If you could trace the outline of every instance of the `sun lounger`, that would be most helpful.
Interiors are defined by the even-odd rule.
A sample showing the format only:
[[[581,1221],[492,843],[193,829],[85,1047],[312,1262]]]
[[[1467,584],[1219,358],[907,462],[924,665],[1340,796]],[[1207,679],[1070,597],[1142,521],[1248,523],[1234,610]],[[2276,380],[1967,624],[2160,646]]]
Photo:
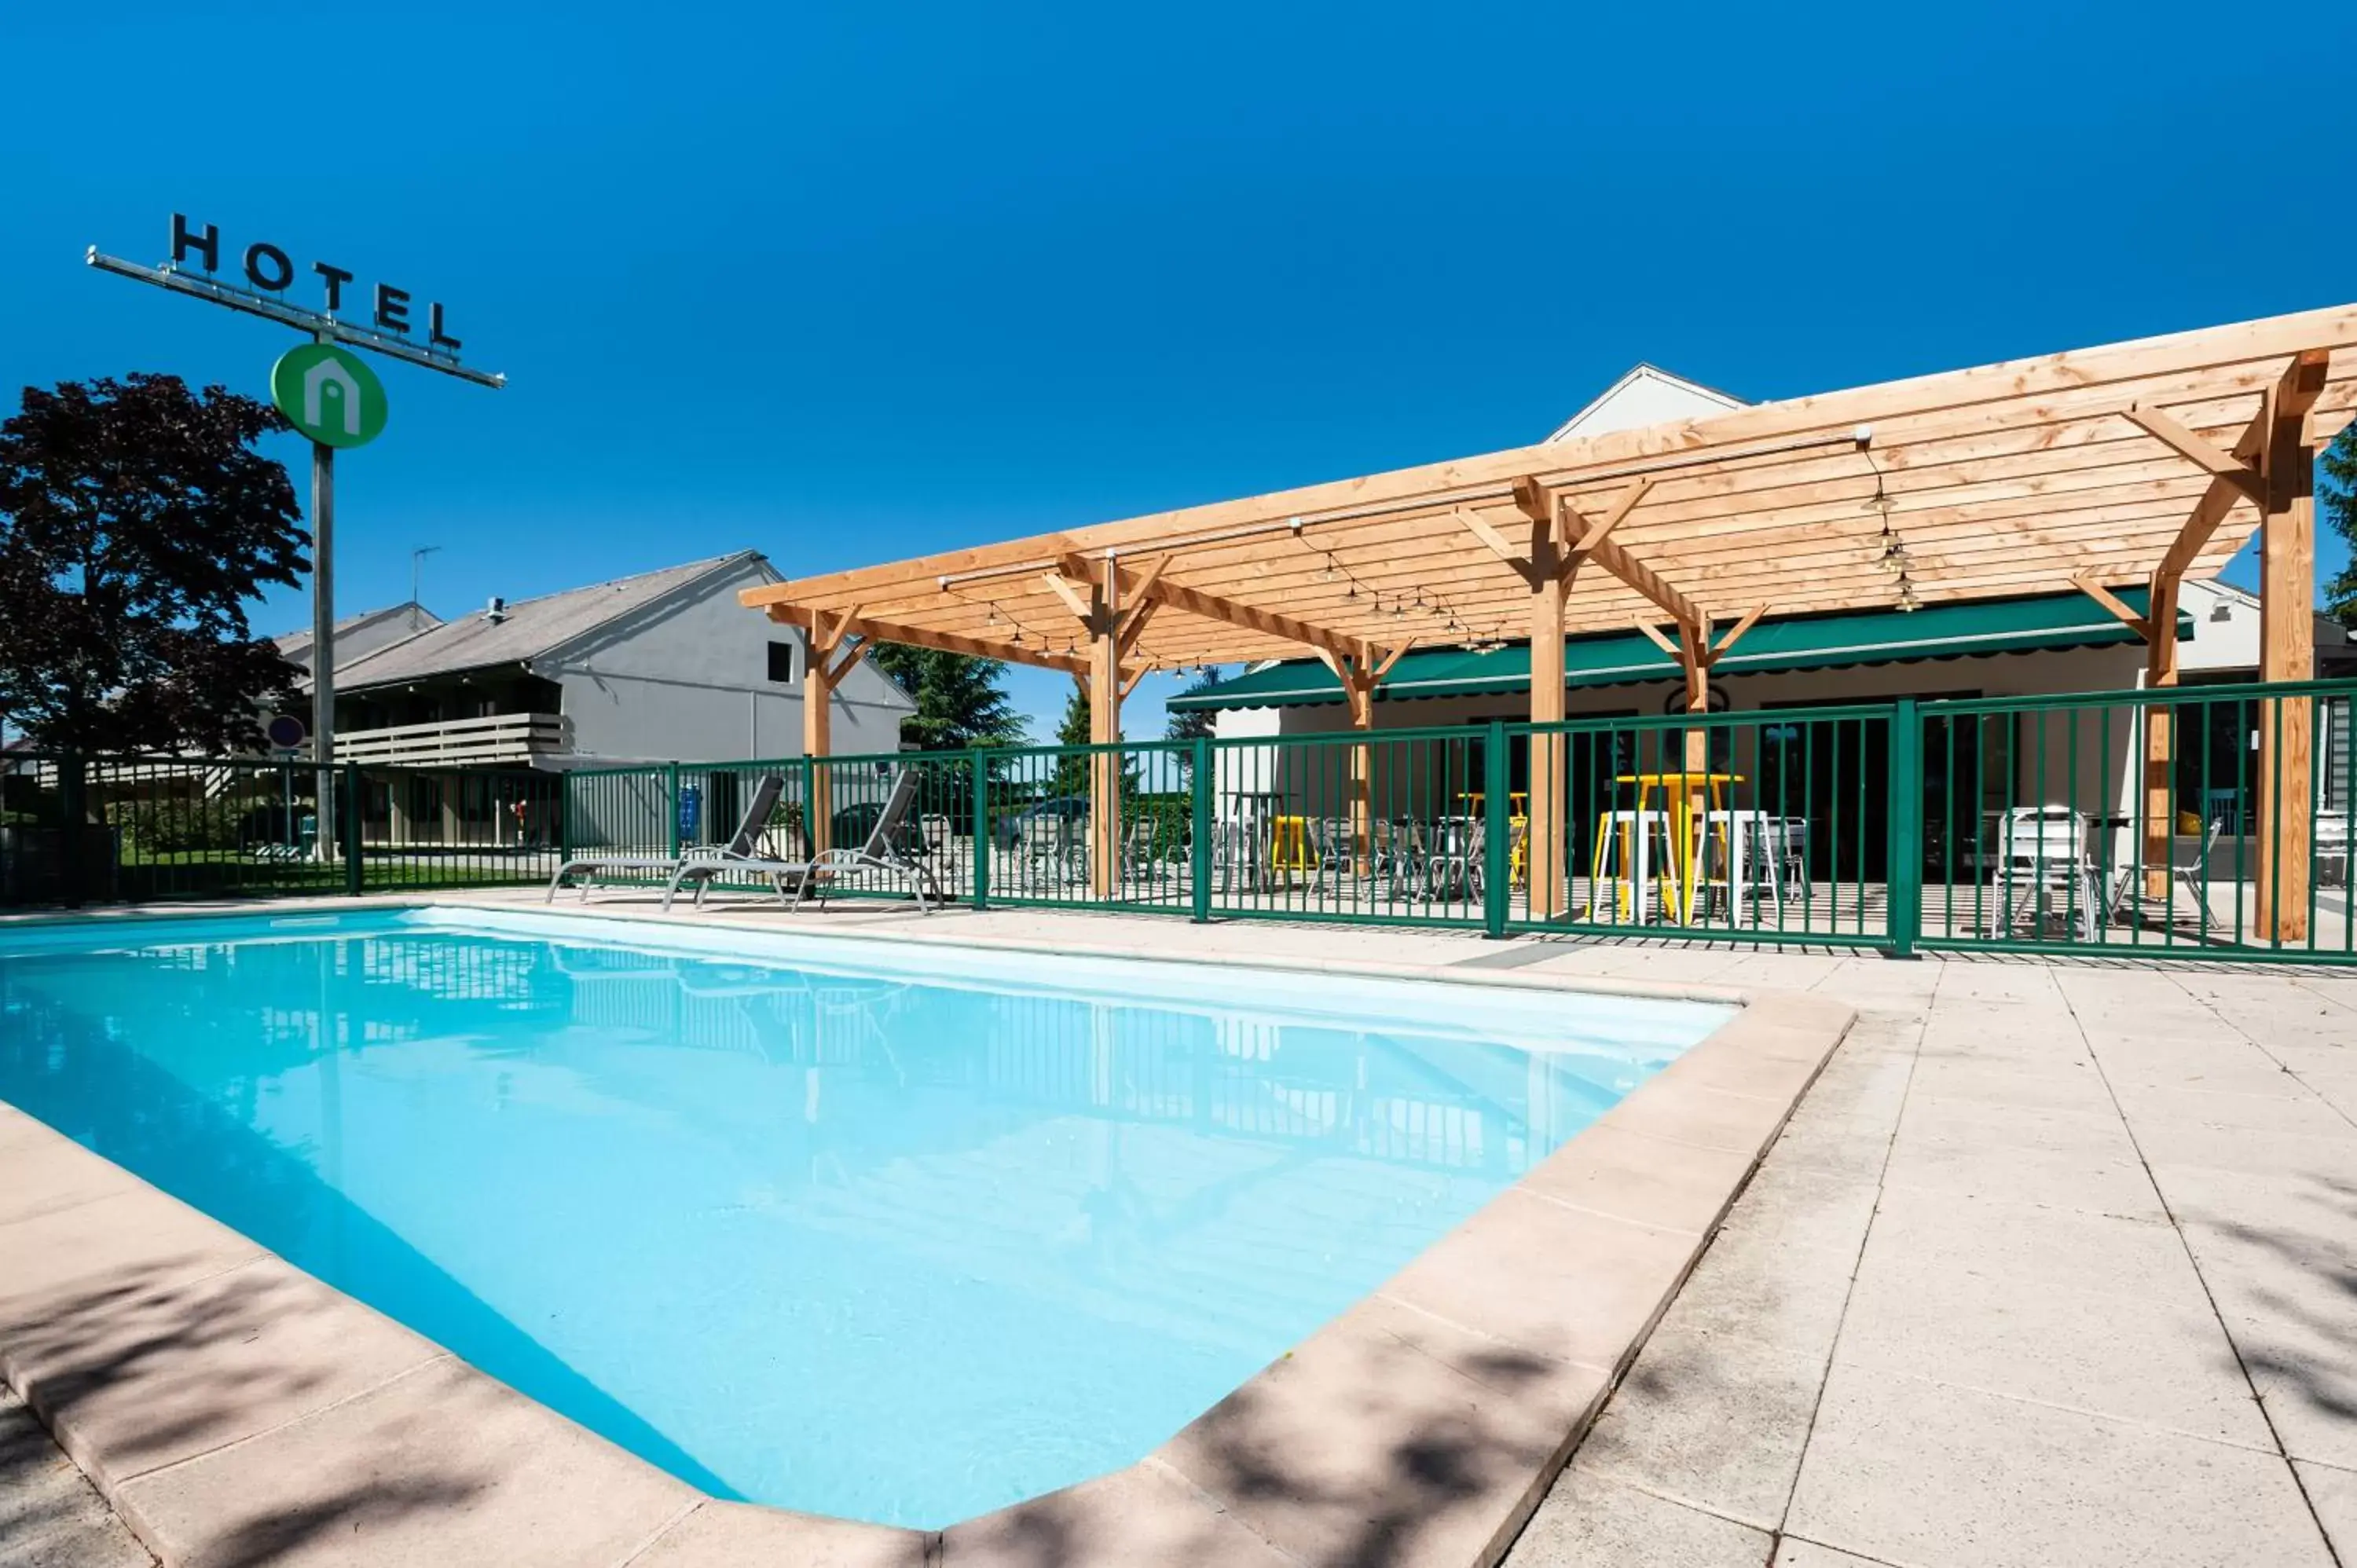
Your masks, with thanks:
[[[585,903],[590,888],[602,874],[652,873],[670,878],[692,856],[708,852],[700,848],[677,854],[587,854],[565,860],[552,877],[544,902],[553,902],[554,893],[568,875],[576,876]],[[759,779],[750,802],[731,840],[724,846],[711,846],[711,851],[749,856],[755,853],[785,786],[782,775],[771,773]]]
[[[809,860],[789,861],[740,853],[733,846],[700,851],[687,857],[673,873],[665,892],[664,907],[667,910],[682,886],[691,880],[696,884],[694,902],[699,906],[710,883],[716,879],[768,878],[791,909],[815,890],[823,905],[830,883],[849,872],[877,870],[908,876],[922,913],[942,899],[936,878],[920,856],[911,856],[904,847],[919,776],[914,769],[903,768],[896,778],[883,810],[860,849],[832,849]]]

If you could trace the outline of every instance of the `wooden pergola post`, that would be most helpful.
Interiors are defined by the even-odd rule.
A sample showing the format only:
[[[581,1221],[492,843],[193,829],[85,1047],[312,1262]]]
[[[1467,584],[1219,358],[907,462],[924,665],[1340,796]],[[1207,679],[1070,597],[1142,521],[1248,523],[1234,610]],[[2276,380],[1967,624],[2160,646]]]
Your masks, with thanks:
[[[1344,694],[1353,731],[1364,737],[1373,729],[1373,704],[1376,689],[1393,667],[1415,644],[1407,640],[1381,654],[1372,645],[1362,644],[1353,653],[1339,654],[1325,646],[1314,649],[1318,658],[1335,674]],[[1372,874],[1372,747],[1362,740],[1350,748],[1349,808],[1356,874],[1362,876]]]
[[[2140,400],[2125,411],[2129,421],[2210,474],[2209,486],[2153,574],[2148,614],[2140,618],[2089,577],[2074,579],[2080,587],[2140,632],[2148,646],[2147,684],[2165,689],[2177,685],[2176,606],[2181,578],[2237,501],[2254,500],[2260,514],[2262,561],[2260,681],[2266,682],[2307,681],[2314,672],[2313,408],[2329,378],[2329,351],[2301,350],[2264,395],[2257,413],[2231,451],[2222,450],[2158,407]],[[2314,799],[2310,700],[2293,696],[2259,703],[2255,936],[2261,940],[2306,941],[2309,932]],[[2166,897],[2176,808],[2169,763],[2172,725],[2165,707],[2147,708],[2145,758],[2145,892]]]
[[[2169,704],[2155,701],[2146,706],[2142,788],[2144,892],[2147,897],[2165,900],[2169,897],[2176,811],[2173,773],[2174,711]],[[2147,687],[2153,691],[2168,691],[2179,684],[2179,660],[2176,627],[2179,579],[2156,570],[2150,587],[2147,618]]]
[[[815,617],[806,633],[802,688],[802,736],[804,755],[813,760],[807,829],[813,854],[823,854],[831,847],[832,771],[819,761],[831,755],[831,705],[833,693],[850,671],[859,663],[873,644],[865,637],[836,658],[852,631],[858,611],[856,607],[840,613],[830,627],[824,616]]]
[[[1529,590],[1530,720],[1534,725],[1560,723],[1566,714],[1564,611],[1579,558],[1564,559],[1558,539],[1561,497],[1532,478],[1516,485],[1513,497],[1530,522],[1528,553],[1520,561]],[[1527,911],[1532,921],[1554,920],[1565,912],[1568,898],[1564,738],[1560,732],[1534,732],[1528,740]]]
[[[2307,442],[2307,414],[2326,382],[2322,356],[2304,356],[2266,395],[2255,452],[2261,489],[2262,590],[2260,680],[2266,682],[2309,681],[2314,674],[2314,582],[2313,449]],[[2305,942],[2309,937],[2314,798],[2310,698],[2287,696],[2261,703],[2257,814],[2258,824],[2255,936],[2264,941]]]
[[[1093,597],[1090,669],[1091,742],[1100,747],[1117,747],[1121,738],[1120,718],[1124,686],[1120,663],[1120,628],[1117,618],[1117,571],[1110,557],[1103,563]],[[1122,757],[1117,748],[1095,752],[1091,757],[1091,897],[1104,899],[1116,893],[1120,880]]]

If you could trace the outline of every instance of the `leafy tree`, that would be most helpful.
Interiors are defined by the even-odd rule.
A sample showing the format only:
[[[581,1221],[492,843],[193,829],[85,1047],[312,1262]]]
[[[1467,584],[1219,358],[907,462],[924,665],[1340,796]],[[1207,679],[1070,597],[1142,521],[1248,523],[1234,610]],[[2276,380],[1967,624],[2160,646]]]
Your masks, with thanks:
[[[269,585],[296,586],[307,566],[300,510],[284,466],[253,449],[259,437],[286,426],[270,406],[215,385],[197,394],[171,375],[135,374],[24,391],[21,411],[0,424],[0,710],[37,744],[85,750],[231,749],[253,745],[262,704],[292,696],[300,671],[249,628],[246,606]]]
[[[2321,478],[2317,497],[2327,525],[2352,548],[2352,558],[2326,587],[2330,612],[2345,623],[2357,624],[2357,424],[2345,428],[2319,457]]]
[[[883,644],[871,656],[873,662],[905,689],[916,703],[915,712],[902,719],[900,740],[929,751],[1016,743],[1022,738],[1023,726],[1004,685],[1005,667],[1000,660],[894,644]]]

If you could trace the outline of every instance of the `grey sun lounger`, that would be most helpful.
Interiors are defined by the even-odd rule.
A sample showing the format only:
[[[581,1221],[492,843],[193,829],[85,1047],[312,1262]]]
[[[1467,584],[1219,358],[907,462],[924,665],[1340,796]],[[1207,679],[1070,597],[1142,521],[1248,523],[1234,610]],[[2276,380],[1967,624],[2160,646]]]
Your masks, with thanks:
[[[823,907],[829,882],[847,872],[878,870],[909,876],[920,911],[929,914],[932,905],[943,900],[931,867],[899,849],[920,778],[914,769],[903,768],[895,779],[882,811],[860,849],[832,849],[808,860],[788,861],[738,853],[735,845],[696,851],[683,860],[673,875],[665,892],[663,908],[668,909],[683,885],[695,882],[694,903],[699,906],[712,880],[734,877],[769,878],[789,908],[799,908],[804,898],[815,890]]]
[[[571,857],[559,866],[551,879],[544,902],[552,902],[555,893],[567,875],[576,876],[583,902],[601,874],[643,872],[671,876],[694,854],[724,851],[750,856],[756,850],[784,789],[784,776],[771,772],[759,777],[751,800],[727,845],[683,852],[678,854],[587,854]]]

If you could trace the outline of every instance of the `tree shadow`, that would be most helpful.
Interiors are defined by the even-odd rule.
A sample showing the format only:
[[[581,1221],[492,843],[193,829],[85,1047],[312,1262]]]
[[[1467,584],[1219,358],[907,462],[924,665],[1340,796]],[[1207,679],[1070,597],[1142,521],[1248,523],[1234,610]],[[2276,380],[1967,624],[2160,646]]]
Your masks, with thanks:
[[[2357,1423],[2357,1180],[2309,1174],[2299,1177],[2295,1192],[2322,1212],[2302,1219],[2288,1203],[2279,1223],[2262,1224],[2231,1219],[2207,1221],[2205,1227],[2235,1244],[2284,1264],[2290,1284],[2269,1284],[2255,1277],[2234,1283],[2226,1324],[2244,1365],[2266,1398],[2286,1393],[2335,1423]],[[2203,1260],[2204,1273],[2228,1273],[2235,1267],[2231,1258]],[[2316,1348],[2338,1348],[2339,1356],[2301,1353],[2296,1340]],[[2251,1308],[2273,1322],[2236,1323]]]
[[[942,1561],[951,1568],[985,1562],[1011,1568],[1077,1568],[1082,1564],[1277,1564],[1289,1560],[1349,1568],[1379,1568],[1430,1559],[1491,1564],[1503,1554],[1567,1458],[1600,1382],[1599,1375],[1496,1343],[1467,1350],[1465,1332],[1436,1324],[1426,1333],[1395,1312],[1377,1330],[1357,1316],[1318,1336],[1228,1397],[1141,1466],[1010,1508],[945,1531]]]

